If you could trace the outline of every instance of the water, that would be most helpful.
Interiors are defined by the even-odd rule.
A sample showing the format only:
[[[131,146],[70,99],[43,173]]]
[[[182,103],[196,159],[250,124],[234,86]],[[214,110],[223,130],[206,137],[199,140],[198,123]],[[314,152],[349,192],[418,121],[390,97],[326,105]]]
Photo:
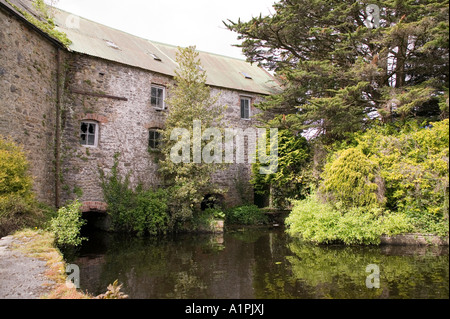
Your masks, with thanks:
[[[230,230],[220,235],[183,234],[162,239],[148,238],[138,238],[96,231],[89,234],[89,239],[76,253],[66,254],[67,261],[80,267],[80,288],[95,295],[105,292],[108,285],[118,279],[123,285],[122,291],[132,298],[147,298],[151,299],[166,298],[225,298],[305,299],[340,298],[348,299],[371,298],[449,298],[449,247],[430,247],[386,246],[374,247],[358,246],[350,247],[338,245],[318,246],[304,243],[285,234],[284,229],[262,228]],[[372,277],[375,273],[365,271],[369,264],[379,268],[379,289]]]

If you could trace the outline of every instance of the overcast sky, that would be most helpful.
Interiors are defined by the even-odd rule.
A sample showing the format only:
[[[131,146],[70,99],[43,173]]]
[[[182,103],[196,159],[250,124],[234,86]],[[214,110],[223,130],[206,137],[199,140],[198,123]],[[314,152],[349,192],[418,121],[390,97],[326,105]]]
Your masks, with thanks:
[[[236,21],[240,18],[244,21],[248,21],[254,16],[259,16],[260,12],[264,16],[274,12],[272,6],[275,0],[146,0],[56,0],[55,6],[64,10],[111,27],[151,40],[184,47],[195,44],[198,50],[210,52],[244,59],[240,49],[232,46],[238,43],[237,34],[226,29],[221,21],[229,19]]]

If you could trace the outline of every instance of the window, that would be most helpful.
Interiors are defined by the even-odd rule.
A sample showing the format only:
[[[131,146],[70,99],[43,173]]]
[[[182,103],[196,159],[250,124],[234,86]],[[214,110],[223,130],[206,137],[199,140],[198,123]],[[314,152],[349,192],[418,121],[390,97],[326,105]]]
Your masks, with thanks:
[[[154,60],[162,62],[160,61],[162,61],[160,57],[159,58],[156,54],[152,53],[150,53],[149,52],[150,56],[152,56]]]
[[[88,147],[96,147],[98,143],[98,124],[97,122],[89,121],[82,121],[80,127],[80,144]]]
[[[156,129],[150,129],[149,132],[149,140],[148,142],[149,148],[155,150],[155,149],[159,149],[159,147],[161,143],[161,136],[160,132]]]
[[[250,119],[250,112],[251,98],[245,97],[241,97],[240,102],[241,106],[241,119]]]
[[[120,50],[119,46],[112,41],[104,39],[105,40],[107,45],[112,48],[118,50]]]
[[[165,108],[164,105],[165,91],[165,87],[161,86],[152,85],[151,90],[151,106],[155,107],[157,109],[162,110]]]
[[[241,73],[244,77],[244,78],[248,79],[252,79],[252,76],[245,72],[241,72]]]

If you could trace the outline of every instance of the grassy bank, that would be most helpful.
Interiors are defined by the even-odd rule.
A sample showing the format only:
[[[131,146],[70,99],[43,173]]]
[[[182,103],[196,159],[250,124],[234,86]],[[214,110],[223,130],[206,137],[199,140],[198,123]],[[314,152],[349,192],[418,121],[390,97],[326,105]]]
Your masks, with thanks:
[[[53,234],[46,231],[35,229],[25,229],[14,233],[13,237],[21,243],[19,244],[15,244],[13,248],[18,250],[28,256],[46,261],[47,265],[47,269],[44,275],[55,283],[53,284],[49,293],[42,296],[40,298],[49,299],[86,299],[93,298],[93,296],[79,292],[76,288],[66,285],[67,276],[65,272],[66,266],[62,255],[58,248],[55,245],[55,238]]]

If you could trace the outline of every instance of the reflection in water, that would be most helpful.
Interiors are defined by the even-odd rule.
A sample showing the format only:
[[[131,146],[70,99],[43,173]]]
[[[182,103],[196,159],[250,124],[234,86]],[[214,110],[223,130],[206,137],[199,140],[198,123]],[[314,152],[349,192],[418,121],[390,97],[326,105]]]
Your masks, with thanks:
[[[118,278],[123,285],[122,291],[132,298],[274,298],[278,299],[297,298],[449,298],[449,270],[448,247],[431,247],[383,246],[377,247],[355,246],[351,247],[338,245],[320,246],[303,243],[286,235],[282,229],[250,229],[244,230],[228,231],[220,235],[209,235],[187,234],[161,239],[153,238],[138,238],[99,232],[89,234],[89,241],[72,257],[67,256],[68,262],[79,264],[81,288],[93,294],[103,293],[108,285]],[[370,274],[365,271],[368,264],[378,265],[380,272],[380,288],[366,288],[366,279]]]

